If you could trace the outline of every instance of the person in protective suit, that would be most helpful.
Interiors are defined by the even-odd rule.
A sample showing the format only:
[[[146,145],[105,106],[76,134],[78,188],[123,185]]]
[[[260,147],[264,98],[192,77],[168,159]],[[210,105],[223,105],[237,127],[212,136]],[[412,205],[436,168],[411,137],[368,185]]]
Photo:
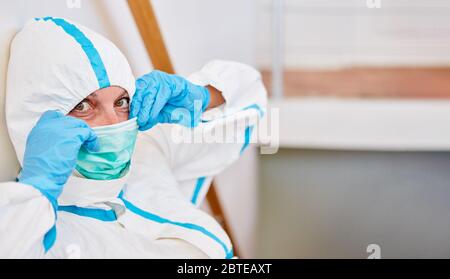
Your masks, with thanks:
[[[22,168],[16,181],[0,183],[0,258],[65,258],[69,257],[92,258],[233,258],[232,246],[225,232],[213,218],[198,208],[206,193],[211,179],[238,158],[247,145],[254,125],[264,113],[266,102],[266,92],[259,73],[250,67],[236,62],[212,61],[187,79],[155,70],[136,80],[125,57],[113,43],[85,27],[65,19],[49,17],[30,20],[12,41],[7,81],[6,116],[9,134]],[[193,143],[192,139],[207,138],[230,125],[234,125],[237,135],[234,141]]]

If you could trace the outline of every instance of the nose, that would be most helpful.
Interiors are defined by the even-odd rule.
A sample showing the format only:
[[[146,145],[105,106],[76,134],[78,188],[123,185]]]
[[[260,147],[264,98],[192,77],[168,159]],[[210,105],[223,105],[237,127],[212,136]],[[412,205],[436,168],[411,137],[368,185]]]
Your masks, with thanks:
[[[116,124],[120,122],[121,122],[121,120],[118,115],[114,108],[106,109],[104,109],[101,114],[97,119],[97,126],[104,126]]]

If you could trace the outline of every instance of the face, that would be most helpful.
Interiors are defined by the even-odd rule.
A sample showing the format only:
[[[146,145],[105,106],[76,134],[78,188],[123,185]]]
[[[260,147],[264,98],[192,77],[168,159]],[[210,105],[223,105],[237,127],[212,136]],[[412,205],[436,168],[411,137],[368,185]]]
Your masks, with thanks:
[[[68,115],[83,120],[91,127],[110,125],[125,121],[129,119],[129,109],[130,99],[128,93],[120,87],[113,86],[98,90],[91,94],[77,105]]]

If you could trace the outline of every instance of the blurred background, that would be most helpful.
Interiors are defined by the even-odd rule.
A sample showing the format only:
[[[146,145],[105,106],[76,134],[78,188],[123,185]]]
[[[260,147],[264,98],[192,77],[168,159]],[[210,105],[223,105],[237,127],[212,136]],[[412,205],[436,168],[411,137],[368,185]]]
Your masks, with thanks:
[[[274,119],[278,128],[279,150],[274,154],[261,155],[256,143],[244,153],[242,159],[216,178],[217,190],[243,258],[368,258],[375,252],[367,247],[376,247],[376,254],[384,258],[450,258],[450,0],[156,0],[152,0],[176,72],[185,76],[199,69],[211,59],[233,60],[249,64],[261,71],[270,96],[270,108],[279,110],[279,117]],[[48,16],[66,17],[94,29],[115,42],[128,58],[137,77],[153,69],[125,0],[1,0],[0,5],[0,102],[3,111],[0,116],[1,180],[14,179],[17,167],[4,123],[4,90],[10,40],[29,18]]]

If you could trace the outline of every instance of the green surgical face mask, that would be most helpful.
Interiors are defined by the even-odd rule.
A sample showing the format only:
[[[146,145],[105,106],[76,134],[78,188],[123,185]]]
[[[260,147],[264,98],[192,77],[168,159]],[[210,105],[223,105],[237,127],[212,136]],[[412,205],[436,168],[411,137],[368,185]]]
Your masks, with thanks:
[[[97,180],[109,180],[119,178],[126,174],[129,168],[136,141],[138,130],[137,120],[134,118],[127,121],[112,125],[98,127],[92,128],[98,137],[99,147],[99,151],[95,152],[90,151],[83,147],[79,151],[76,169],[80,174],[87,178]]]

